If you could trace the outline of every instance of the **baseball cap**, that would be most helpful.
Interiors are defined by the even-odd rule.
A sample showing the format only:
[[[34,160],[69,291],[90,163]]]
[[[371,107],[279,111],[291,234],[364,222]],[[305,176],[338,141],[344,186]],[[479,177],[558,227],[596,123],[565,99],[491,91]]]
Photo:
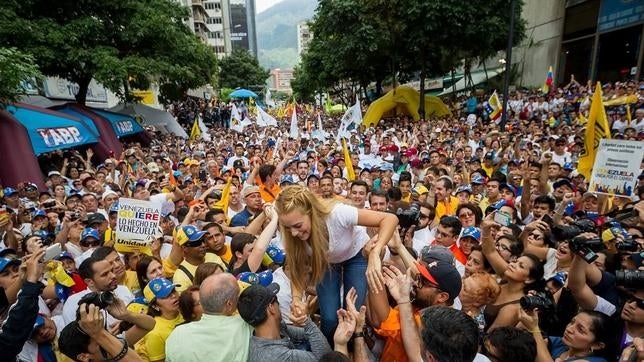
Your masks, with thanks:
[[[41,217],[47,217],[47,216],[46,212],[40,209],[38,209],[32,213],[32,218]]]
[[[102,214],[97,212],[98,213],[92,213],[87,215],[86,224],[89,226],[96,224],[99,224],[107,221],[107,219]]]
[[[470,185],[460,185],[456,190],[455,194],[458,194],[462,192],[466,192],[470,194],[472,193],[472,189]]]
[[[55,175],[60,176],[61,176],[61,173],[58,171],[51,171],[49,172],[48,173],[48,177],[57,176]]]
[[[503,183],[499,185],[499,190],[504,190],[502,189],[510,190],[516,198],[517,194],[517,192],[516,188],[511,185],[506,183]]]
[[[419,195],[423,195],[429,192],[429,190],[423,185],[418,185],[411,191],[414,193]]]
[[[284,251],[278,247],[273,245],[270,245],[266,250],[264,260],[267,264],[265,265],[270,265],[271,263],[280,264],[280,265],[284,263],[285,261],[286,255]]]
[[[151,162],[147,164],[148,171],[151,172],[158,172],[161,170],[156,162]]]
[[[109,196],[117,196],[118,198],[118,194],[115,192],[111,190],[106,190],[101,196],[102,201],[106,201],[104,200]]]
[[[596,193],[590,192],[585,192],[582,197],[582,199],[587,199],[585,198],[591,197],[598,198],[598,195]]]
[[[280,184],[294,184],[295,182],[292,175],[282,175],[280,180]]]
[[[92,228],[86,227],[86,229],[85,227],[81,233],[80,240],[81,241],[83,241],[90,237],[97,239],[95,240],[100,240],[100,236],[97,230]]]
[[[568,179],[564,178],[562,178],[553,183],[553,189],[556,189],[563,186],[567,186],[572,189],[573,189],[573,187],[571,183]]]
[[[118,212],[119,208],[119,201],[117,200],[116,202],[112,203],[109,210],[109,214],[113,213]]]
[[[148,307],[147,302],[144,297],[138,297],[128,304],[127,309],[129,311],[136,314],[147,314],[148,311]]]
[[[381,171],[393,171],[393,165],[390,163],[385,163],[381,164],[379,168],[380,168]]]
[[[548,279],[547,282],[552,280],[552,281],[556,282],[559,286],[563,286],[565,283],[567,279],[567,273],[565,272],[557,272],[557,273]]]
[[[268,286],[273,282],[273,275],[272,270],[268,269],[256,274],[260,285],[267,287]]]
[[[185,244],[193,243],[201,239],[207,232],[201,231],[194,225],[186,225],[178,229],[177,236],[177,241],[179,245],[184,246],[182,245],[191,246]]]
[[[454,266],[451,264],[440,261],[434,261],[427,263],[423,262],[416,262],[417,268],[423,278],[433,284],[439,289],[447,293],[450,300],[454,300],[459,294],[461,290],[462,284],[460,275]]]
[[[173,284],[170,280],[163,278],[155,278],[150,281],[145,287],[143,291],[144,296],[146,301],[151,302],[156,299],[162,299],[168,297],[175,289],[179,285]]]
[[[242,193],[242,197],[245,198],[250,195],[254,193],[259,193],[260,191],[259,187],[255,185],[251,185],[244,188]]]
[[[4,197],[9,197],[13,195],[18,193],[19,192],[15,189],[11,187],[6,187],[3,189],[3,193]]]
[[[472,177],[471,182],[473,184],[484,184],[485,182],[483,176],[477,174]]]
[[[66,258],[69,259],[74,260],[74,257],[68,252],[66,251],[59,254],[55,257],[54,256],[54,260],[61,261],[61,260]]]
[[[17,255],[17,251],[15,249],[11,248],[6,248],[1,250],[0,251],[0,258],[6,258],[7,255]],[[14,231],[16,230],[15,228]],[[19,233],[19,230],[18,231]]]
[[[481,234],[479,228],[471,226],[464,228],[461,237],[461,239],[466,237],[470,237],[475,239],[476,241],[480,241]]]
[[[494,156],[493,152],[488,152],[484,155],[484,159],[493,159],[494,157]]]
[[[0,272],[3,272],[8,266],[13,265],[19,265],[21,264],[21,260],[20,259],[0,258]]]
[[[272,303],[276,298],[280,288],[278,284],[273,283],[265,287],[258,284],[251,285],[242,292],[239,298],[237,307],[240,315],[246,322],[252,326],[256,326],[266,319],[266,307]]]
[[[439,261],[453,265],[455,263],[455,259],[453,253],[449,249],[442,245],[429,245],[421,248],[421,260],[426,263],[430,263],[434,261]]]

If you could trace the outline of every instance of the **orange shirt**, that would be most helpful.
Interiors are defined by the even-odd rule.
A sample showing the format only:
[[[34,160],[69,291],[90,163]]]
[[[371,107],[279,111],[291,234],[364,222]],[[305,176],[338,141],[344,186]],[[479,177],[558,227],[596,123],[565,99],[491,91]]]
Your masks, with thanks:
[[[455,215],[459,203],[458,198],[450,195],[449,203],[442,201],[438,201],[434,211],[436,212],[435,221],[439,221],[442,216],[449,215]]]
[[[272,188],[268,188],[263,184],[259,178],[257,178],[257,180],[256,184],[258,185],[260,192],[260,194],[262,198],[265,203],[274,203],[281,190],[280,186],[276,183]]]
[[[409,361],[403,345],[399,310],[398,305],[390,310],[390,312],[386,319],[381,323],[380,328],[375,329],[376,333],[385,338],[386,340],[384,348],[381,357],[381,361],[386,362],[404,362]],[[420,310],[415,308],[414,309],[414,317],[417,326],[420,326]]]
[[[458,260],[461,264],[465,265],[467,262],[467,257],[457,245],[456,243],[449,247],[449,248],[456,260]]]

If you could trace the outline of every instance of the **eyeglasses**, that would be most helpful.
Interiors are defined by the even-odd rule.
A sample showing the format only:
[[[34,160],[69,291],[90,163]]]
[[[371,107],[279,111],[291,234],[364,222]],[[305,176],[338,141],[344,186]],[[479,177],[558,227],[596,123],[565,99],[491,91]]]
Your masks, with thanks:
[[[468,218],[474,216],[474,214],[470,212],[471,213],[462,213],[457,216],[460,218]]]
[[[528,235],[532,236],[535,240],[541,240],[543,239],[543,235],[541,235],[537,233],[532,233]]]
[[[420,218],[423,219],[428,219],[429,217],[429,215],[427,214],[420,213]]]
[[[438,285],[433,283],[426,279],[420,274],[419,273],[416,277],[415,281],[419,288],[428,287],[433,288],[440,289]]]

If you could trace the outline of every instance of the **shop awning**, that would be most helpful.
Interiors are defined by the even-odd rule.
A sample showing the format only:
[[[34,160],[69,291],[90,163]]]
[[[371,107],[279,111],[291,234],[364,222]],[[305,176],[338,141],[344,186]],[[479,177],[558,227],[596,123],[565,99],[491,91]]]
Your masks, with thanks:
[[[90,144],[98,142],[98,135],[77,118],[58,112],[25,104],[19,103],[5,107],[6,111],[12,115],[26,129],[35,155],[40,155],[44,153]]]
[[[471,75],[472,85],[475,86],[484,82],[497,76],[505,71],[505,67],[499,67],[497,68],[488,70],[486,77],[486,72],[482,70],[472,72]],[[468,77],[463,77],[457,82],[453,85],[449,87],[444,89],[445,90],[438,95],[442,96],[450,94],[454,92],[458,93],[463,91],[468,88]]]
[[[124,114],[101,110],[96,109],[92,108],[91,111],[106,119],[110,122],[115,133],[118,138],[133,135],[144,131],[141,125],[131,116]]]

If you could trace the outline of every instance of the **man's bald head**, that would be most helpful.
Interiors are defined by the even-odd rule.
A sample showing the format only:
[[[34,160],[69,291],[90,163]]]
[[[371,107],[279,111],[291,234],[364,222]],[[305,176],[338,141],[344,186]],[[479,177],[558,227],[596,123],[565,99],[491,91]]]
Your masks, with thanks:
[[[212,275],[204,280],[200,287],[200,300],[204,313],[209,314],[223,314],[230,315],[235,311],[240,291],[237,281],[233,275],[228,273],[221,273]]]

